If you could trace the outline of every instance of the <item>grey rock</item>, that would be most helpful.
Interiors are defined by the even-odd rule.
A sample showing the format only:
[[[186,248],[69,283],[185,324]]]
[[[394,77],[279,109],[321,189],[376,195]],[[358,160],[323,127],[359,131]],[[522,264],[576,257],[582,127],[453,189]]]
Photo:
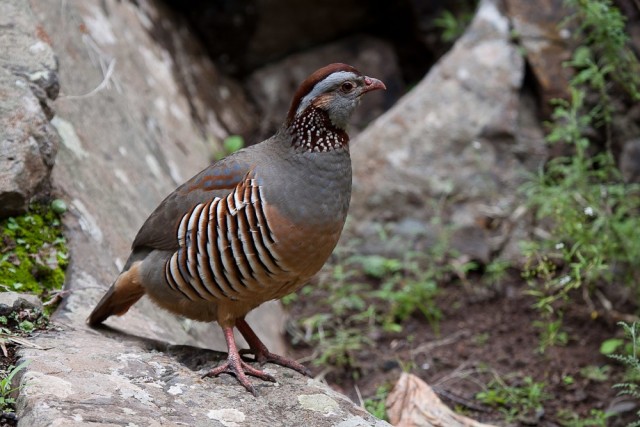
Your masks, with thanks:
[[[445,226],[477,230],[475,244],[460,247],[464,255],[486,259],[487,255],[500,251],[516,226],[509,221],[510,216],[521,203],[517,191],[526,171],[536,169],[545,159],[544,139],[540,127],[534,124],[535,109],[520,92],[524,74],[524,60],[510,39],[509,22],[498,6],[499,2],[486,0],[481,2],[471,25],[450,51],[432,68],[427,76],[392,108],[353,140],[354,185],[351,212],[359,221],[378,222],[386,229],[390,224],[410,218],[427,223],[438,217]],[[414,250],[421,237],[401,239],[404,250]]]
[[[257,124],[256,116],[243,90],[237,82],[225,76],[207,57],[206,47],[195,37],[182,16],[171,12],[161,2],[141,2],[137,14],[151,21],[144,23],[156,43],[165,50],[162,55],[168,55],[172,58],[171,71],[177,89],[183,93],[188,105],[191,118],[204,135],[210,135],[217,139],[225,138],[229,134],[246,137],[254,135]],[[221,41],[217,39],[216,46]]]
[[[225,354],[188,346],[172,346],[165,343],[123,334],[107,329],[96,331],[77,326],[65,329],[63,333],[43,333],[36,342],[49,350],[22,349],[21,356],[32,361],[20,381],[24,385],[18,398],[19,427],[89,425],[188,426],[336,426],[369,426],[386,427],[388,423],[378,420],[323,384],[286,369],[270,365],[265,368],[277,379],[277,383],[257,382],[258,398],[247,393],[231,376],[201,379],[202,375],[226,357]]]
[[[487,236],[487,231],[479,227],[469,226],[463,226],[454,230],[451,237],[451,248],[457,252],[463,254],[470,259],[479,261],[487,264],[491,259],[490,245]]]
[[[427,235],[430,227],[430,225],[418,219],[407,217],[396,223],[393,223],[393,230],[394,234],[403,237],[413,237]]]
[[[6,316],[14,312],[18,312],[25,309],[38,310],[42,310],[42,304],[38,296],[30,294],[25,294],[14,292],[0,292],[0,316]]]
[[[0,52],[0,67],[10,70],[15,76],[20,76],[41,90],[39,98],[45,103],[46,98],[53,100],[58,96],[59,86],[57,75],[57,60],[50,45],[51,41],[48,35],[37,22],[27,2],[10,0],[0,3]]]
[[[58,136],[48,122],[51,116],[50,101],[57,96],[57,61],[49,44],[47,36],[34,18],[27,2],[16,0],[0,2],[0,166],[0,217],[19,214],[25,211],[30,200],[48,190],[48,181],[59,144]]]
[[[0,188],[0,217],[15,215],[25,212],[31,199],[47,187],[59,141],[58,137],[43,111],[38,100],[33,94],[25,80],[10,73],[5,68],[0,68],[0,129]]]
[[[341,62],[352,65],[367,75],[377,78],[384,82],[388,90],[371,93],[363,101],[363,105],[355,112],[350,125],[349,133],[352,138],[356,135],[375,118],[379,116],[398,100],[404,89],[399,68],[395,54],[391,46],[382,40],[366,36],[355,36],[289,56],[279,61],[271,63],[253,72],[247,80],[247,89],[252,95],[260,111],[260,136],[263,138],[272,134],[281,124],[290,105],[291,95],[309,74],[328,63]]]
[[[387,258],[404,259],[408,253],[419,252],[425,252],[435,244],[443,232],[442,227],[437,224],[411,217],[405,217],[398,220],[392,219],[382,220],[378,219],[353,221],[349,223],[348,229],[341,244],[362,255],[379,255]],[[358,239],[352,239],[355,235]]]

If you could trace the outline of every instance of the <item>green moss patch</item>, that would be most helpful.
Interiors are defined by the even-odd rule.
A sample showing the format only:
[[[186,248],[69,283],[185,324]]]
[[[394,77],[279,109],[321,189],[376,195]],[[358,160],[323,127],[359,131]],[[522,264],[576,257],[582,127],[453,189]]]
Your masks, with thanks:
[[[7,291],[28,292],[40,295],[49,291],[59,289],[63,286],[65,275],[65,269],[68,264],[68,251],[59,215],[47,206],[35,205],[30,208],[29,212],[21,216],[9,217],[0,221],[0,291]]]

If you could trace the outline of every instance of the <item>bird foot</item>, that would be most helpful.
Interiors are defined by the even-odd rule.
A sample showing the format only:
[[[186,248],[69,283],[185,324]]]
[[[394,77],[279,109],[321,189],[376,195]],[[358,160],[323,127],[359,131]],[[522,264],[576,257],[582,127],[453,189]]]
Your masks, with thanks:
[[[254,368],[242,360],[230,357],[225,363],[213,369],[202,376],[202,378],[209,377],[215,377],[223,373],[234,375],[240,384],[244,386],[245,389],[257,397],[257,393],[254,387],[250,382],[247,375],[253,376],[261,379],[265,381],[276,382],[275,378],[271,375],[261,370]]]
[[[254,355],[255,360],[261,365],[268,363],[272,363],[292,369],[306,376],[311,377],[311,371],[303,365],[296,361],[270,352],[266,349],[243,349],[239,352],[241,355],[250,354]]]

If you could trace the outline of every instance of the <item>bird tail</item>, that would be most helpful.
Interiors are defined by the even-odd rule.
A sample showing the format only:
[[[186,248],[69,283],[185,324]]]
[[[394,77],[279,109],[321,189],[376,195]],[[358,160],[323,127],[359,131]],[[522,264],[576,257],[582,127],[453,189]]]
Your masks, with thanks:
[[[124,315],[134,303],[135,303],[144,295],[145,291],[140,279],[139,270],[142,261],[137,261],[132,264],[130,268],[123,271],[111,286],[107,292],[96,306],[88,318],[87,323],[91,326],[97,326],[103,322],[112,315]]]

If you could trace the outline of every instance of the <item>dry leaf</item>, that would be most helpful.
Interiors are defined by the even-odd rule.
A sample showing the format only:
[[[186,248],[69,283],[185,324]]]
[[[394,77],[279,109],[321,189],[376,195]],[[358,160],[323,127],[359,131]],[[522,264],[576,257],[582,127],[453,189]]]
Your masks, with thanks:
[[[469,418],[455,413],[441,401],[429,385],[413,374],[403,373],[388,397],[386,403],[387,411],[391,424],[397,427],[496,427],[491,425],[481,423]]]

